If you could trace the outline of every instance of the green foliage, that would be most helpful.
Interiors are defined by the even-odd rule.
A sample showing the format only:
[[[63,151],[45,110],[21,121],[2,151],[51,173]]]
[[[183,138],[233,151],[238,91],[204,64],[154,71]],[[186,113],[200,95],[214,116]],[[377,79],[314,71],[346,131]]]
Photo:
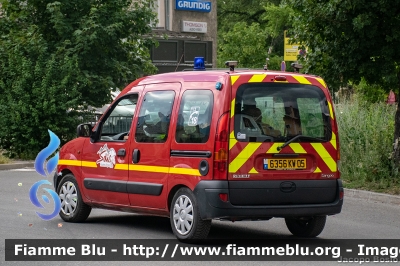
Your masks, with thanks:
[[[387,99],[388,95],[387,91],[388,89],[383,86],[378,84],[372,85],[367,84],[367,83],[364,78],[362,78],[360,83],[356,86],[354,86],[355,91],[360,98],[364,101],[372,103],[381,102],[385,102]]]
[[[0,21],[0,103],[0,147],[8,151],[10,155],[25,158],[33,158],[43,148],[47,146],[49,139],[47,128],[58,135],[63,143],[75,136],[75,127],[79,122],[78,118],[86,112],[88,105],[99,107],[110,100],[110,88],[120,88],[145,73],[155,71],[149,60],[149,47],[153,42],[143,36],[151,31],[150,23],[154,18],[149,1],[145,0],[133,3],[127,0],[90,0],[86,1],[66,0],[55,2],[39,0],[1,0],[3,17]]]
[[[352,101],[343,103],[336,106],[336,115],[339,128],[340,147],[341,155],[341,171],[345,186],[351,188],[356,188],[394,193],[400,194],[400,183],[398,178],[393,176],[391,155],[393,149],[394,115],[396,107],[382,103],[369,103],[354,97]]]
[[[269,0],[229,0],[231,1],[223,0],[217,0],[218,24],[218,32],[227,32],[234,27],[237,22],[245,22],[250,25],[253,23],[264,24],[265,20],[262,18],[266,11],[264,7],[270,2]],[[272,1],[272,2],[280,2],[279,0],[277,1]]]
[[[265,63],[265,59],[267,55],[267,51],[265,48],[265,39],[266,33],[264,29],[263,30],[257,22],[249,26],[244,22],[237,22],[231,31],[222,34],[222,41],[224,44],[219,47],[218,62],[219,67],[224,67],[224,62],[228,60],[236,60],[240,63],[239,67],[262,68]]]
[[[400,20],[400,14],[395,6],[399,5],[399,1],[380,0],[376,1],[360,0],[356,1],[346,0],[341,1],[333,0],[325,1],[311,0],[307,1],[299,0],[288,0],[289,5],[294,9],[293,23],[294,27],[293,35],[309,49],[307,57],[307,72],[321,75],[331,87],[338,87],[350,81],[356,84],[363,78],[370,84],[386,84],[385,89],[394,85],[400,61],[400,51],[396,45],[400,40],[400,28],[397,26]]]
[[[1,150],[0,153],[0,164],[5,164],[10,162],[10,159],[2,154]]]
[[[223,63],[227,60],[238,60],[240,63],[240,67],[253,68],[262,68],[265,63],[265,60],[268,56],[270,60],[268,68],[278,70],[282,60],[284,43],[283,38],[284,29],[290,26],[290,18],[292,11],[290,7],[279,2],[281,1],[249,1],[236,0],[218,2],[218,20],[219,26],[218,33],[219,37],[218,48],[218,67],[224,67]],[[270,55],[268,55],[269,48],[272,47]]]

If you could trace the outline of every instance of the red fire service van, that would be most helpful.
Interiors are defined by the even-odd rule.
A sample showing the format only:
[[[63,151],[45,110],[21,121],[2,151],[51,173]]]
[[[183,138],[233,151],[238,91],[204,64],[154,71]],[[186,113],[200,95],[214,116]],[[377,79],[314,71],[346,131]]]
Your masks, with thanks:
[[[92,208],[99,208],[169,217],[173,232],[179,240],[186,241],[206,238],[210,229],[212,218],[235,221],[246,220],[267,220],[274,217],[284,218],[288,229],[293,235],[303,237],[314,237],[320,234],[324,228],[327,216],[340,213],[343,202],[343,189],[340,177],[339,163],[340,159],[338,130],[334,109],[327,85],[320,77],[292,72],[257,70],[234,70],[235,61],[227,63],[231,69],[205,71],[195,64],[195,70],[155,75],[141,78],[128,85],[113,102],[94,127],[90,124],[80,124],[77,129],[78,137],[62,146],[54,184],[62,205],[60,217],[67,222],[82,222],[88,217]]]

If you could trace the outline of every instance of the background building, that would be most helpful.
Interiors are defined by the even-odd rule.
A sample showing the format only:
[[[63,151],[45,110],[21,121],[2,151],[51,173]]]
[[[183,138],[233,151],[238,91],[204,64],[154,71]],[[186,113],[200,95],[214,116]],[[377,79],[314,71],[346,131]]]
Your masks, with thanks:
[[[180,71],[186,68],[192,68],[194,57],[201,56],[205,58],[205,64],[207,68],[216,67],[217,31],[217,0],[157,0],[155,8],[158,15],[158,23],[156,28],[154,28],[153,33],[160,44],[157,48],[153,47],[151,51],[151,58],[153,63],[158,69],[160,73]]]

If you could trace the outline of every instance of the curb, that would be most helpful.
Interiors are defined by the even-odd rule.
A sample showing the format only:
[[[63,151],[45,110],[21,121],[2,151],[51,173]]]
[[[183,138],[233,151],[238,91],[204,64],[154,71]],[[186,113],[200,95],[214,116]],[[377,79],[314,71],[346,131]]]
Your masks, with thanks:
[[[361,190],[351,189],[344,188],[345,193],[344,195],[345,199],[346,197],[366,200],[368,202],[376,202],[388,204],[393,205],[400,206],[400,196],[391,195],[382,193],[379,193]],[[3,170],[8,170],[24,168],[29,167],[34,167],[34,163],[33,161],[31,162],[26,162],[7,164],[0,164],[0,171]]]
[[[344,189],[345,195],[344,193],[344,198],[348,197],[351,198],[362,199],[368,202],[376,202],[400,206],[400,196],[398,196],[387,194],[368,191],[352,189],[348,189]]]
[[[3,170],[9,170],[23,168],[30,167],[34,167],[34,162],[20,162],[20,163],[2,164],[0,164],[0,171]]]

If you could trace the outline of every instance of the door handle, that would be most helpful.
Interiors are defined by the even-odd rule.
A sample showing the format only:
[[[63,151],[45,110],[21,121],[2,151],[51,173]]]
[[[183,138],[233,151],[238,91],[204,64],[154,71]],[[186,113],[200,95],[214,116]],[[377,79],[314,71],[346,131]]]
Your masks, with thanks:
[[[118,150],[117,155],[118,156],[125,157],[126,153],[126,150],[123,148],[122,148]]]
[[[140,153],[139,149],[134,149],[133,151],[132,158],[132,162],[135,164],[139,162],[140,160]]]

